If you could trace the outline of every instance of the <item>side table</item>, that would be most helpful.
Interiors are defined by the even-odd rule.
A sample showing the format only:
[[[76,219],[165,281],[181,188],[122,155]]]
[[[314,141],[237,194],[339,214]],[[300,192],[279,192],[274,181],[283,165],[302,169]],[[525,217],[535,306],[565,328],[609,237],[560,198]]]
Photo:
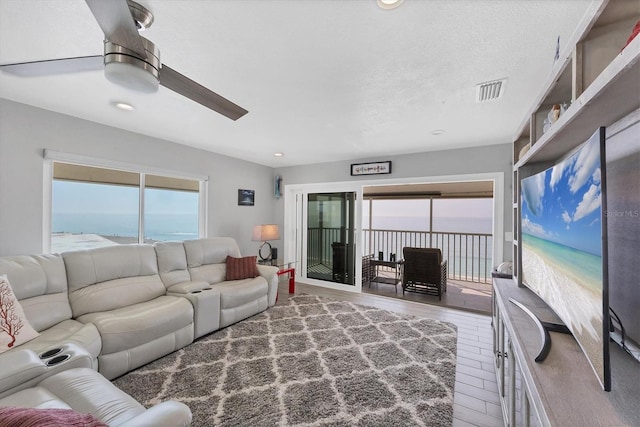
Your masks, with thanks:
[[[286,268],[282,268],[277,272],[278,276],[285,275],[283,274],[288,274],[289,286],[289,294],[294,294],[295,292],[295,268],[293,267],[288,267]]]
[[[295,265],[298,261],[288,262],[284,262],[278,258],[277,260],[259,261],[260,264],[275,266],[279,269],[277,273],[278,277],[287,274],[288,279],[289,283],[289,294],[295,294]]]
[[[397,285],[402,283],[402,268],[404,264],[404,260],[392,261],[386,261],[382,260],[370,259],[370,264],[374,269],[374,278],[369,282],[369,286],[372,281],[394,285],[395,291],[397,294]],[[394,277],[381,276],[379,273],[379,266],[390,268],[394,272]]]

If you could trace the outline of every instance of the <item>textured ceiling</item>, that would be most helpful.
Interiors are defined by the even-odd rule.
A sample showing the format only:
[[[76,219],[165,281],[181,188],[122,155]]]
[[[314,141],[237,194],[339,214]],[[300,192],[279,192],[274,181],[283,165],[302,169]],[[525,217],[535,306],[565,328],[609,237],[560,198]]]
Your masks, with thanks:
[[[234,122],[162,87],[156,94],[137,94],[109,83],[99,71],[33,78],[16,77],[0,71],[0,97],[273,167],[358,159],[381,159],[389,155],[510,142],[552,68],[558,35],[563,47],[593,0],[406,0],[398,9],[387,11],[377,8],[375,0],[139,0],[155,14],[155,24],[143,34],[160,48],[162,62],[249,110],[249,114]],[[101,54],[103,34],[83,0],[0,0],[0,64]],[[504,97],[487,103],[475,103],[475,84],[507,77]],[[127,101],[137,108],[126,113],[110,106],[113,101]],[[273,152],[283,152],[285,157],[275,158]],[[431,135],[434,130],[445,130],[442,135]]]

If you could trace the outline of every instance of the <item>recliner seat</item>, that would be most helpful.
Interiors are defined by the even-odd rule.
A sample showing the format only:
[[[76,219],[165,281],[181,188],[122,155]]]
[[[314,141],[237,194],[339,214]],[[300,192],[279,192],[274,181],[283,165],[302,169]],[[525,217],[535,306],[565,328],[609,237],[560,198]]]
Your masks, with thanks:
[[[96,325],[102,339],[103,348],[99,358],[99,370],[106,378],[112,379],[193,342],[193,307],[186,299],[166,295],[166,290],[159,276],[154,248],[148,245],[120,245],[82,251],[68,252],[62,255],[66,266],[70,303],[73,315],[79,322]]]

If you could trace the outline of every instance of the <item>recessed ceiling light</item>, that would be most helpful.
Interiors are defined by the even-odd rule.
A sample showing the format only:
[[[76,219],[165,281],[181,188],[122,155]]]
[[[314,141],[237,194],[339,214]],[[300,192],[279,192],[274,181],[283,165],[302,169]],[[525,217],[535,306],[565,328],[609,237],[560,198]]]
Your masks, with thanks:
[[[396,8],[402,4],[403,0],[377,0],[377,5],[381,8],[387,10],[394,9]]]
[[[284,155],[284,154],[280,152],[278,152],[274,153],[274,156],[277,157],[283,157]]]
[[[117,108],[121,110],[127,111],[131,111],[134,110],[134,107],[130,104],[123,102],[113,102],[112,105]]]
[[[444,134],[446,131],[442,129],[436,129],[431,132],[431,134],[436,136]]]

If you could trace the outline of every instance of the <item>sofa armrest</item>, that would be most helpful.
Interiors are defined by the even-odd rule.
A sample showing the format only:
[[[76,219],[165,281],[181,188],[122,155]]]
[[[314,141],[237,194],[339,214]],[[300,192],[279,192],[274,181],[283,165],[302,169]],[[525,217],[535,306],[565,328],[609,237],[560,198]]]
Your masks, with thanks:
[[[152,426],[159,426],[163,427],[186,426],[190,425],[192,417],[191,411],[185,404],[175,401],[166,401],[152,407],[123,423],[119,426],[126,427],[132,427],[137,426],[141,427]]]
[[[278,267],[258,264],[257,266],[259,275],[265,278],[268,282],[273,279],[274,276],[276,276],[276,282],[277,280],[277,274],[279,270]]]
[[[274,266],[262,265],[258,264],[258,270],[259,276],[264,277],[268,285],[268,306],[272,306],[276,303],[278,288],[278,274],[279,268]]]
[[[210,284],[205,281],[187,281],[183,282],[177,283],[167,288],[167,292],[173,294],[189,294],[195,291],[201,291],[205,289],[211,288]]]
[[[29,349],[21,349],[8,352],[0,355],[0,365],[3,367],[0,370],[0,392],[8,390],[37,377],[43,374],[47,371],[46,365],[34,351]]]

